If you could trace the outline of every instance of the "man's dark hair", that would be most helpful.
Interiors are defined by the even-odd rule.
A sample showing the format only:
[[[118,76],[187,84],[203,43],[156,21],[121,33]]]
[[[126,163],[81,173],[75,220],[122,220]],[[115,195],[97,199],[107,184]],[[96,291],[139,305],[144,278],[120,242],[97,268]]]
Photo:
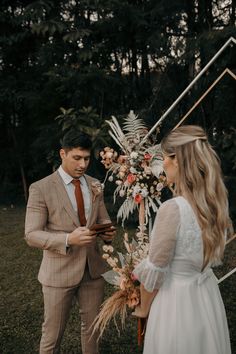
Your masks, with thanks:
[[[76,130],[72,129],[74,130],[69,130],[63,137],[61,141],[61,147],[64,149],[70,150],[74,148],[78,148],[91,150],[92,148],[92,143],[91,139],[89,135],[83,132]]]

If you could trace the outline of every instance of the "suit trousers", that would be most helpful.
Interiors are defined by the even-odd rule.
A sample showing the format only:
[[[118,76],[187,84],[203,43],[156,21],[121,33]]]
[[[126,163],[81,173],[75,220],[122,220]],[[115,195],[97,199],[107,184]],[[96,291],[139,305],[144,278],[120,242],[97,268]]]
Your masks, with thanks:
[[[98,334],[96,333],[90,338],[92,332],[91,325],[99,311],[103,299],[104,291],[104,278],[91,279],[87,266],[86,268],[84,276],[78,286],[66,288],[58,288],[46,286],[42,287],[44,298],[44,321],[42,327],[42,335],[40,345],[40,354],[55,354],[60,352],[60,345],[69,315],[69,314],[75,299],[79,305],[79,311],[81,318],[81,338],[82,354],[98,354],[98,345],[97,340]]]

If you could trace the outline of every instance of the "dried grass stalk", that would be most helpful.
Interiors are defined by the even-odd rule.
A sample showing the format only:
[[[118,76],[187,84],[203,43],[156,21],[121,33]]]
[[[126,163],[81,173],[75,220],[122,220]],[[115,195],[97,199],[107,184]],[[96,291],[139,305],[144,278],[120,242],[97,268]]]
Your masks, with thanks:
[[[113,319],[118,330],[119,330],[117,324],[116,320],[116,316],[119,315],[121,320],[121,324],[122,328],[124,327],[127,314],[127,292],[122,290],[118,290],[102,304],[101,309],[99,313],[96,317],[92,325],[93,329],[92,336],[97,330],[99,333],[98,339],[100,339],[101,338],[106,327],[112,319]]]

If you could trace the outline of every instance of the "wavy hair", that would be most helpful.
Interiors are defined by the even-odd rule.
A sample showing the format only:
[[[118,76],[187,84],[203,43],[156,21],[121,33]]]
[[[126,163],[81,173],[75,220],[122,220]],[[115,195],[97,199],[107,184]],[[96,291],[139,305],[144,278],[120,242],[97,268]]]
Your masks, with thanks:
[[[193,125],[184,125],[172,131],[163,139],[161,144],[163,153],[168,156],[176,156],[178,166],[174,191],[175,195],[182,195],[188,200],[196,213],[202,232],[204,251],[204,261],[203,268],[209,263],[218,263],[223,256],[226,238],[226,230],[230,227],[231,223],[228,210],[228,196],[226,188],[224,184],[219,158],[208,141],[206,134],[201,127]]]

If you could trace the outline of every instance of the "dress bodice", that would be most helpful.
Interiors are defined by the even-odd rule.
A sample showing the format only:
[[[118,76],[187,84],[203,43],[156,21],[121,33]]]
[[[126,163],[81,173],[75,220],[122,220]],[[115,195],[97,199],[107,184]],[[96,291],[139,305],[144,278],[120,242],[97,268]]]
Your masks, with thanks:
[[[180,219],[179,226],[176,236],[176,241],[175,250],[171,264],[171,268],[173,271],[175,267],[181,269],[180,265],[181,263],[184,269],[189,268],[189,271],[196,271],[200,272],[202,268],[203,262],[203,248],[202,233],[196,217],[194,212],[192,208],[186,199],[182,197],[178,197],[173,200],[177,203],[179,210],[179,215]]]
[[[149,291],[161,286],[167,274],[177,275],[180,277],[197,276],[201,271],[203,263],[203,250],[202,233],[196,216],[189,202],[183,197],[179,196],[168,201],[162,204],[158,211],[151,235],[149,254],[148,258],[144,260],[135,268],[134,273]]]

